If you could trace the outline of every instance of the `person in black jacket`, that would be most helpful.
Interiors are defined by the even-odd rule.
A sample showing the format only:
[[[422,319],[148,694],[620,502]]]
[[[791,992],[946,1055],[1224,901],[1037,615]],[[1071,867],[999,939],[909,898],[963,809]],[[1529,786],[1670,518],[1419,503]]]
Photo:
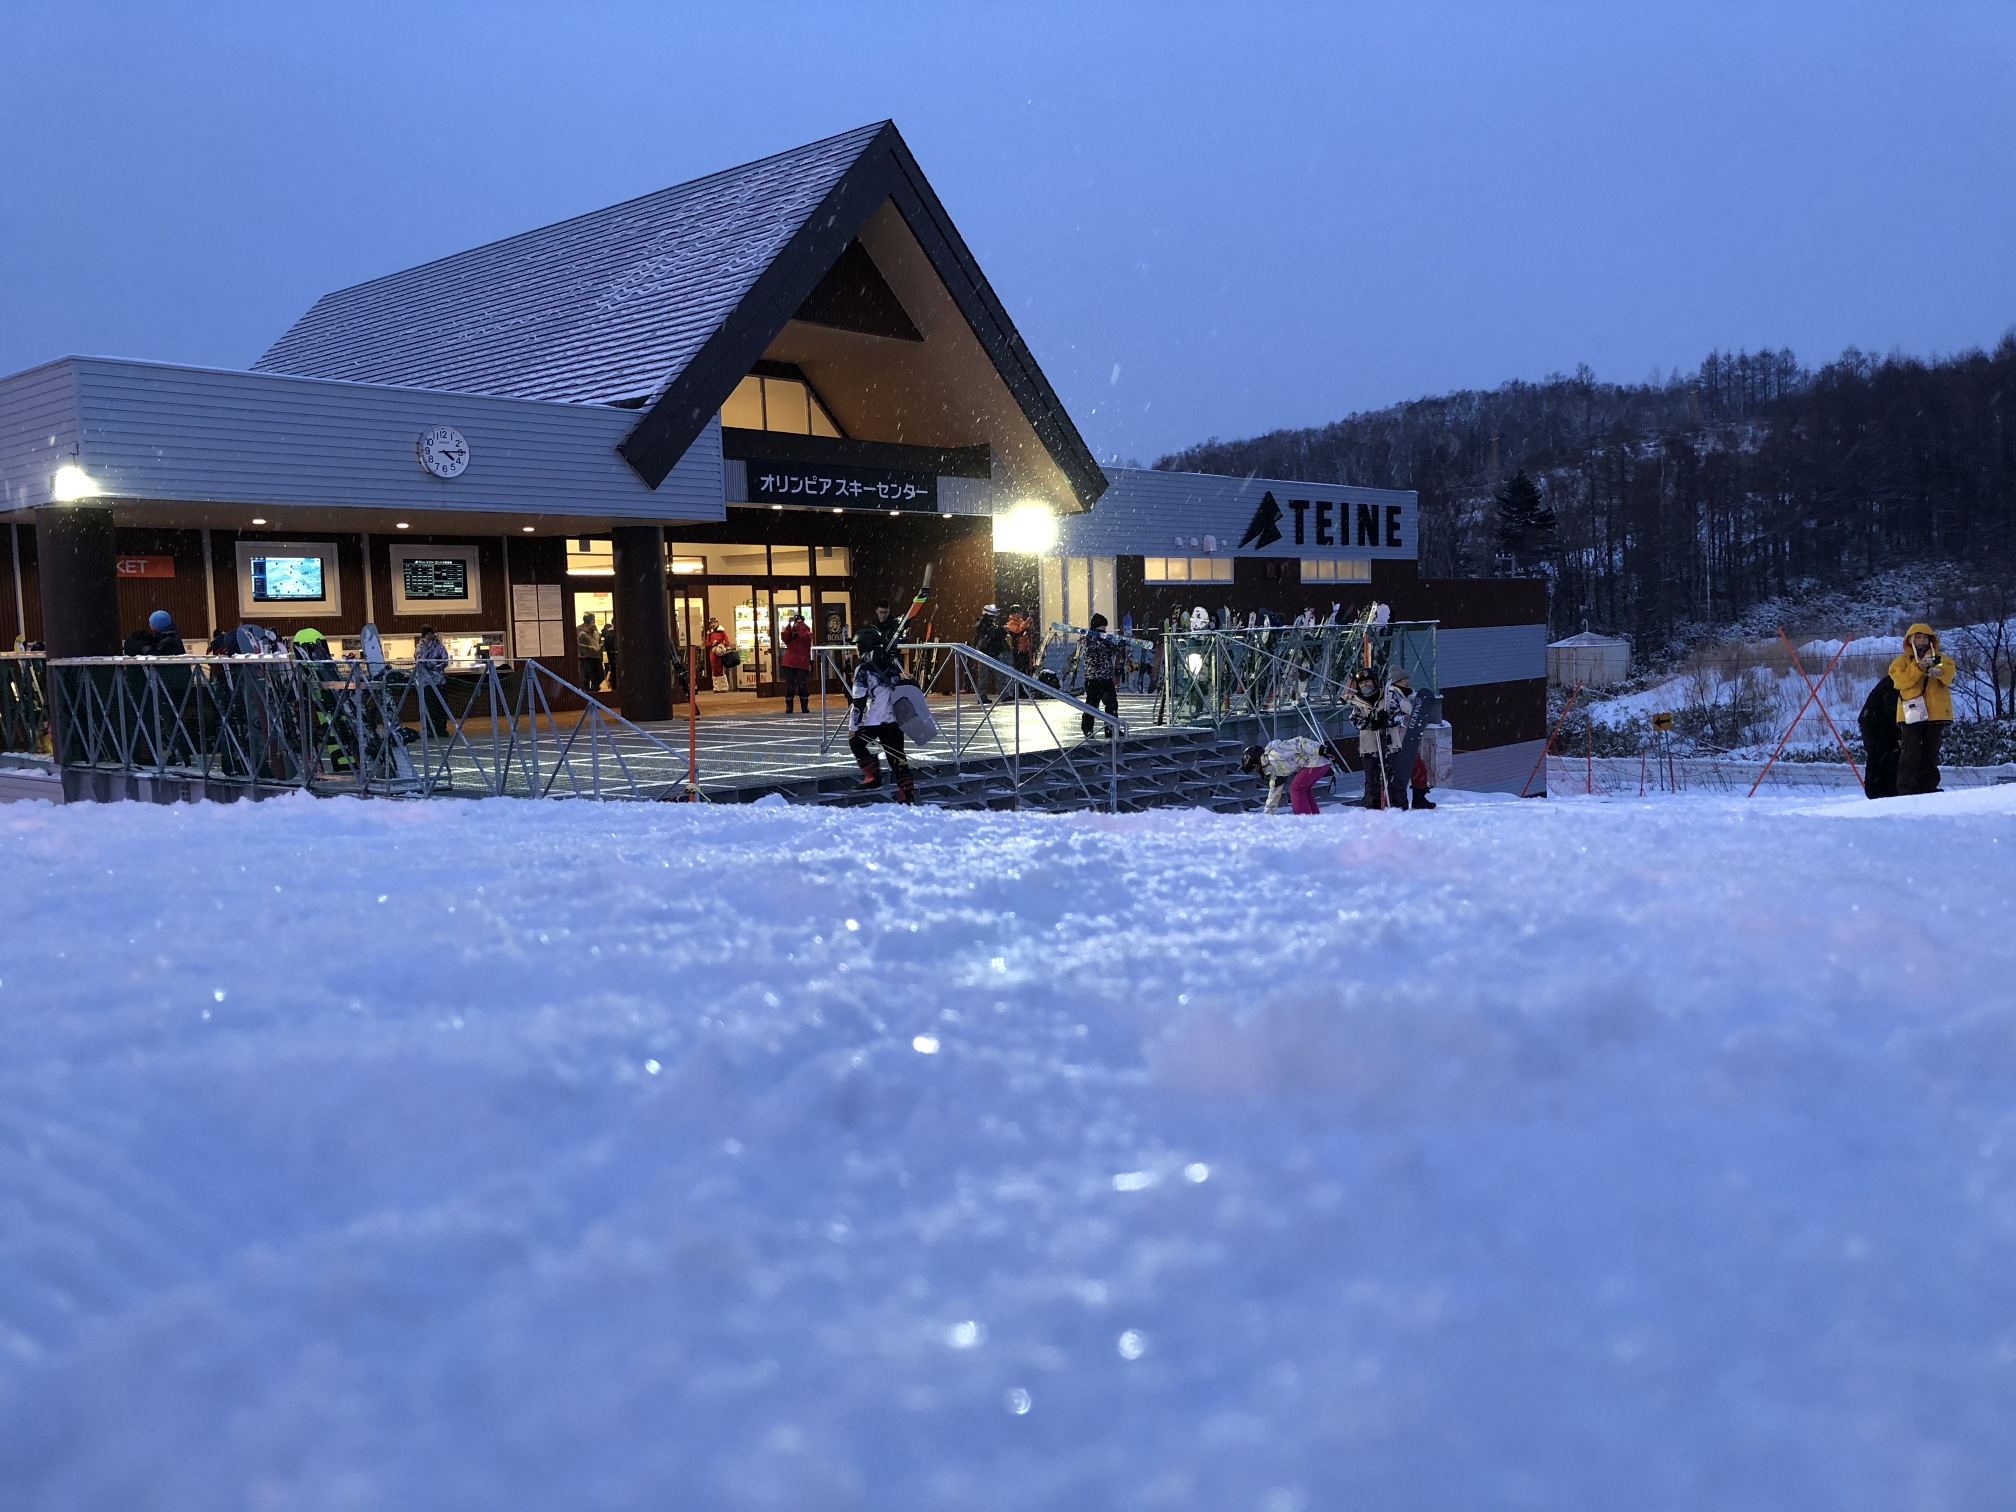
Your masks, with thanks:
[[[1864,791],[1867,797],[1873,799],[1897,796],[1899,753],[1898,692],[1887,672],[1871,690],[1858,716],[1858,723],[1865,749]]]
[[[1008,633],[998,619],[998,607],[993,603],[983,607],[970,640],[971,646],[981,654],[1005,665],[1009,663],[1012,653]],[[1002,693],[1005,680],[1000,674],[988,669],[980,669],[975,673],[976,691],[984,701],[993,701]]]

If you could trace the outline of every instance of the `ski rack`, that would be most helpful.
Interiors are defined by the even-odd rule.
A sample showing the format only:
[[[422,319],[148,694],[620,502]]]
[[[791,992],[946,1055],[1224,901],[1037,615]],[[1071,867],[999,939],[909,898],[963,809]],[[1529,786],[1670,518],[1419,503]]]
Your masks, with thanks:
[[[959,642],[905,642],[896,653],[925,695],[951,698],[952,767],[960,775],[968,762],[983,758],[991,743],[992,756],[1005,763],[1007,782],[1016,801],[1036,785],[1052,781],[1060,768],[1089,801],[1096,796],[1079,761],[1091,739],[1078,731],[1059,731],[1050,721],[1048,706],[1060,703],[1077,721],[1089,717],[1106,727],[1105,794],[1109,812],[1119,811],[1120,746],[1128,732],[1126,721]],[[820,755],[828,757],[846,734],[846,719],[836,717],[828,691],[837,679],[840,709],[847,708],[848,662],[857,654],[850,646],[814,646],[820,669]],[[1042,734],[1030,730],[1025,743],[1025,709]],[[943,731],[945,710],[932,710]],[[994,686],[991,698],[983,689],[983,678]]]
[[[44,752],[49,748],[46,656],[39,652],[0,652],[0,752],[30,754]]]
[[[686,757],[535,661],[478,660],[439,674],[403,662],[374,669],[357,660],[313,661],[283,656],[66,658],[49,661],[49,705],[56,763],[67,772],[126,775],[259,795],[269,790],[416,798],[459,796],[651,800],[686,788]],[[570,723],[553,705],[579,700],[581,712]]]

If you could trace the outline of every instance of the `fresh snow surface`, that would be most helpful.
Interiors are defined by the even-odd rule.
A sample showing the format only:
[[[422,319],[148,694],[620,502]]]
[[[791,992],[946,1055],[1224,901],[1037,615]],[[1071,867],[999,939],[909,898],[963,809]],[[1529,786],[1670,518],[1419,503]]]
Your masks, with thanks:
[[[10,894],[0,972],[0,1507],[24,1510],[530,1509],[1590,1509],[1595,1512],[2007,1509],[2016,1475],[2016,789],[1901,800],[1453,801],[1434,814],[1085,817],[287,800],[231,807],[0,809]]]

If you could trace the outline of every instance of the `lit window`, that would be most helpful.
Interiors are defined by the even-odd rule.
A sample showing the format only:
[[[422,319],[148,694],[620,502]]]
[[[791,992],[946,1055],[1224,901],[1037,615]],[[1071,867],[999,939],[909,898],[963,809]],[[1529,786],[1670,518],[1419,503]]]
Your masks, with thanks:
[[[567,554],[567,573],[578,576],[613,576],[613,561],[611,541],[583,537],[571,540]]]
[[[763,404],[760,378],[752,375],[743,379],[722,407],[721,418],[724,427],[758,430],[763,429]]]
[[[742,380],[720,409],[723,427],[840,438],[844,435],[816,394],[800,379],[750,375]]]
[[[1190,574],[1193,581],[1231,582],[1233,578],[1233,558],[1190,558]]]
[[[1165,561],[1165,577],[1167,581],[1177,582],[1189,580],[1189,560],[1185,558],[1170,558]]]
[[[1366,560],[1301,559],[1301,581],[1305,583],[1322,582],[1369,582],[1371,578],[1371,562]]]

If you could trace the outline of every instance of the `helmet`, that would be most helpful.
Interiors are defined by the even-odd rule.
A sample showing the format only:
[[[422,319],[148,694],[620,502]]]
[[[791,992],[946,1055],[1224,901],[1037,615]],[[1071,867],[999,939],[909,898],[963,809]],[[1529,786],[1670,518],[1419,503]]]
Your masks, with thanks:
[[[983,606],[981,613],[986,616],[994,616],[998,614],[998,607],[994,604],[990,603]]]
[[[311,627],[300,629],[292,638],[295,644],[307,645],[322,641],[324,637],[321,632]]]
[[[167,611],[157,609],[148,616],[148,627],[158,633],[171,629],[174,621]]]
[[[1248,745],[1243,750],[1240,762],[1240,770],[1244,773],[1252,774],[1258,772],[1264,753],[1263,748],[1258,745]]]

